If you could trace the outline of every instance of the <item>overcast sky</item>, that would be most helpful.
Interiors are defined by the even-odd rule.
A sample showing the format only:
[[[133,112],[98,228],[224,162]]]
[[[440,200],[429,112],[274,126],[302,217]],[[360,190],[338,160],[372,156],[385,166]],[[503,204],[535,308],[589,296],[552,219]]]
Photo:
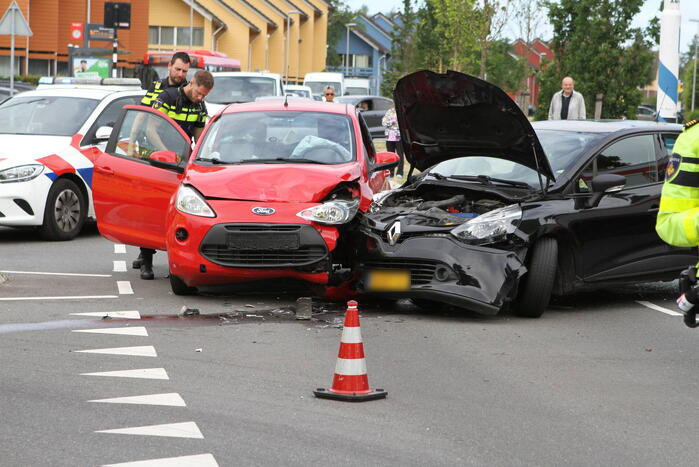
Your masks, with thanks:
[[[682,20],[681,26],[680,49],[682,52],[686,52],[689,46],[692,36],[697,33],[697,23],[688,21],[690,18],[699,19],[699,0],[680,0]],[[369,13],[374,14],[379,12],[388,13],[392,10],[399,11],[402,7],[402,0],[344,0],[353,9],[357,9],[366,4],[369,8]],[[635,19],[634,26],[647,26],[649,20],[659,14],[659,9],[661,0],[646,0],[642,9]],[[509,37],[514,37],[516,34],[516,27],[509,27],[505,34]],[[550,26],[542,30],[544,39],[550,39],[551,33]]]

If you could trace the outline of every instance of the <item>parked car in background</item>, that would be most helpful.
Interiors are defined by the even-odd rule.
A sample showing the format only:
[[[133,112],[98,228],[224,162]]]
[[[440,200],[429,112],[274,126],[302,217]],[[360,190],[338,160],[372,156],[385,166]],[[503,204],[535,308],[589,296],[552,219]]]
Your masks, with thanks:
[[[387,110],[393,107],[393,100],[380,96],[371,96],[363,95],[361,96],[340,96],[335,98],[336,102],[349,104],[355,106],[361,113],[369,128],[372,138],[382,138],[385,136],[382,124],[382,120]]]
[[[371,93],[370,86],[370,80],[362,78],[345,78],[344,83],[345,86],[343,95],[368,95]]]
[[[297,97],[312,99],[312,91],[310,87],[301,85],[292,85],[286,84],[288,85],[284,85],[284,91],[285,95],[293,95]]]
[[[397,298],[411,297],[419,303],[444,302],[489,315],[510,308],[521,316],[540,317],[552,296],[613,284],[673,280],[689,265],[696,263],[696,251],[671,247],[662,242],[654,230],[660,195],[670,154],[682,127],[676,124],[632,121],[543,121],[532,124],[509,97],[495,85],[458,72],[437,73],[421,71],[403,77],[396,85],[394,96],[406,159],[421,172],[377,202],[362,221],[365,249],[360,255],[364,277],[358,289],[369,295]]]
[[[8,99],[10,95],[11,90],[9,81],[0,81],[0,103],[1,103]],[[28,83],[14,81],[14,96],[22,92],[35,89],[35,86]]]
[[[124,105],[138,103],[144,94],[137,79],[115,80],[121,86],[130,86],[132,90],[115,89],[111,86],[100,85],[97,79],[90,88],[83,77],[80,87],[64,79],[62,85],[46,86],[14,96],[0,105],[0,225],[9,227],[36,226],[40,228],[43,236],[51,240],[69,240],[78,235],[86,219],[94,216],[92,204],[92,188],[93,162],[98,146],[106,144],[113,126]]]
[[[256,97],[271,96],[279,96],[283,95],[283,88],[281,75],[275,73],[257,72],[216,72],[212,74],[214,78],[214,87],[206,98],[206,105],[210,116],[214,115],[225,106],[232,103],[242,103],[255,101]]]
[[[331,86],[334,88],[336,96],[342,96],[344,93],[344,77],[342,73],[328,72],[315,72],[311,73],[307,73],[304,77],[303,85],[311,88],[314,96],[319,96],[322,98],[324,91],[327,86]]]
[[[94,198],[100,233],[111,241],[167,251],[171,286],[174,293],[180,295],[192,293],[201,286],[285,279],[296,280],[321,288],[324,295],[348,285],[355,276],[358,213],[368,211],[374,194],[384,189],[387,169],[397,164],[398,156],[393,153],[376,153],[366,126],[352,107],[309,100],[281,98],[230,106],[209,121],[193,152],[188,138],[174,121],[162,113],[142,106],[128,106],[117,122],[108,144],[95,161]]]
[[[637,108],[637,112],[636,119],[639,120],[653,121],[656,120],[656,116],[657,112],[653,107],[646,105],[639,105]]]

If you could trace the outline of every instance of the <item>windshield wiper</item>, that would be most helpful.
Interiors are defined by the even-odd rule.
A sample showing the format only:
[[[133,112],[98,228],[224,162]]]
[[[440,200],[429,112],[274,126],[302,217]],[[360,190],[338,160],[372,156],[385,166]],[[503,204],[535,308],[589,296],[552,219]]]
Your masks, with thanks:
[[[429,174],[431,175],[439,180],[448,179],[470,181],[475,181],[486,185],[490,185],[496,183],[506,184],[511,186],[531,189],[531,186],[525,182],[516,181],[491,177],[486,175],[479,175],[475,176],[465,175],[452,175],[448,176],[433,172]]]
[[[316,160],[301,158],[285,158],[279,157],[271,160],[276,161],[284,162],[297,163],[303,163],[322,164],[324,165],[325,163]]]
[[[219,159],[215,159],[199,158],[199,157],[195,159],[195,161],[204,162],[208,162],[214,164],[227,164],[227,162],[225,162]]]

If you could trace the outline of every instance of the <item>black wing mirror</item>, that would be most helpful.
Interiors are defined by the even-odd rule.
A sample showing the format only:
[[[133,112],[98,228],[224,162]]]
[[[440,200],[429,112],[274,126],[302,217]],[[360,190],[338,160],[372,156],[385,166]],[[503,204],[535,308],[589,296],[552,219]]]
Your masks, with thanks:
[[[594,177],[590,182],[591,188],[591,193],[589,197],[582,197],[576,198],[576,208],[581,209],[596,207],[605,195],[619,192],[625,187],[626,179],[624,176],[616,174],[601,174]]]

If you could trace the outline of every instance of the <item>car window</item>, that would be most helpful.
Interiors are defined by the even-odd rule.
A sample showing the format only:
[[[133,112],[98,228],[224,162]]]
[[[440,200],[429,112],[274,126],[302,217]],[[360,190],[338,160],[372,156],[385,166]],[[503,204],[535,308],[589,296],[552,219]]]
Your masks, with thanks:
[[[104,126],[113,127],[116,121],[119,116],[124,105],[132,105],[139,104],[142,96],[131,96],[115,99],[104,108],[84,137],[82,143],[84,145],[95,143],[94,138],[96,133],[99,128]]]
[[[218,104],[223,104],[247,102],[252,102],[258,97],[278,95],[275,78],[252,76],[217,76],[215,79],[215,85],[207,97],[207,102]]]
[[[626,188],[658,182],[658,169],[655,154],[655,143],[652,135],[639,135],[622,139],[604,148],[586,167],[578,180],[578,192],[588,192],[590,188],[590,182],[593,177],[600,174],[609,173],[622,175],[626,177]]]
[[[176,128],[161,116],[147,111],[129,110],[125,115],[116,137],[112,136],[106,150],[109,154],[136,159],[147,160],[153,152],[165,150],[172,151],[177,154],[179,162],[185,159],[189,153],[190,146]]]
[[[679,135],[677,134],[662,134],[662,138],[663,142],[666,152],[667,156],[671,156],[672,155],[675,142]]]
[[[393,106],[393,102],[387,99],[374,99],[374,110],[381,111],[386,111]]]
[[[585,152],[588,147],[592,144],[605,135],[598,133],[592,133],[573,131],[551,130],[535,129],[538,138],[542,146],[556,177],[566,172],[576,165]]]
[[[373,163],[375,159],[375,155],[376,151],[370,133],[366,124],[363,117],[359,113],[358,118],[359,118],[360,130],[362,137],[365,154],[369,163]]]
[[[212,123],[200,147],[197,159],[219,163],[294,163],[295,158],[302,162],[312,162],[324,164],[339,164],[354,160],[355,148],[351,120],[345,115],[322,112],[278,111],[254,111],[225,114]]]
[[[0,134],[21,134],[67,136],[73,136],[81,127],[100,101],[95,99],[59,96],[18,96],[3,102],[0,106]]]

